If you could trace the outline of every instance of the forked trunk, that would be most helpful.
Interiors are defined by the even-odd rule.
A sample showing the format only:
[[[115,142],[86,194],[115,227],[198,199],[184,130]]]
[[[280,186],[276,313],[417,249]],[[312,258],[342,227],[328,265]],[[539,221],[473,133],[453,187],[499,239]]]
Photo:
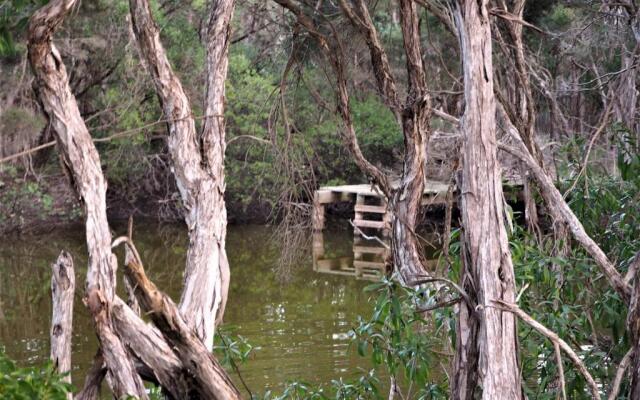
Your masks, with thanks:
[[[174,176],[181,194],[189,236],[184,288],[181,299],[180,309],[187,322],[197,333],[208,349],[212,350],[216,319],[220,320],[225,306],[229,282],[229,267],[225,249],[226,224],[227,220],[224,199],[224,159],[225,143],[223,114],[224,108],[224,81],[226,77],[229,28],[229,24],[233,10],[233,0],[212,1],[207,34],[207,91],[205,109],[207,113],[202,134],[197,135],[190,102],[178,78],[172,70],[159,36],[159,30],[153,19],[148,0],[130,0],[130,6],[133,28],[141,54],[153,79],[169,128],[168,146],[172,160]]]
[[[419,24],[415,2],[411,0],[400,0],[401,22],[409,83],[409,92],[401,113],[401,119],[405,151],[402,177],[400,186],[394,194],[392,205],[392,238],[394,265],[406,281],[412,281],[417,276],[426,274],[421,257],[420,243],[415,232],[425,185],[426,152],[429,136],[429,124],[431,109],[430,98],[427,92],[426,78],[420,48]]]

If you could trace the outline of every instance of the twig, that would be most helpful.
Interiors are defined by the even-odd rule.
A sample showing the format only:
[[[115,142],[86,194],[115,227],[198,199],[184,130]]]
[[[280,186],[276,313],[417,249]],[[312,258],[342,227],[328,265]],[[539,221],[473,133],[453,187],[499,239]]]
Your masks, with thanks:
[[[349,222],[352,226],[357,232],[359,234],[363,237],[368,240],[375,240],[388,250],[390,249],[390,246],[383,241],[383,240],[376,236],[370,236],[365,234],[360,228],[355,225],[354,224],[352,220],[349,220]]]
[[[560,347],[558,343],[554,343],[554,349],[558,370],[558,375],[560,382],[561,389],[562,395],[562,399],[565,400],[567,399],[566,392],[566,385],[564,375],[564,369],[563,364]]]
[[[229,357],[229,360],[232,367],[238,376],[241,382],[248,393],[249,395],[249,399],[253,399],[254,397],[251,390],[250,389],[244,379],[239,369],[239,368],[235,362],[232,357]],[[225,338],[224,339],[224,335],[220,334],[219,336],[222,341],[227,348],[229,348],[229,346]]]
[[[157,125],[169,122],[183,120],[188,118],[199,119],[204,119],[210,117],[215,117],[222,118],[225,116],[219,115],[215,115],[194,117],[190,115],[181,118],[173,119],[163,119],[135,128],[125,130],[103,138],[92,138],[93,142],[98,143],[111,141],[111,140],[132,135],[141,131]],[[53,146],[56,144],[56,140],[54,140],[43,144],[8,156],[0,159],[0,164],[16,159]]]
[[[496,308],[513,313],[533,328],[551,341],[554,345],[562,349],[567,355],[577,369],[584,377],[592,393],[594,399],[600,400],[599,390],[595,381],[579,357],[567,343],[557,335],[557,334],[535,320],[516,305],[505,302],[501,300],[492,300],[497,306]]]
[[[629,266],[628,271],[624,278],[625,282],[630,283],[633,279],[636,274],[637,270],[640,269],[640,250],[634,257]]]
[[[257,142],[269,145],[272,143],[268,140],[264,139],[251,135],[238,135],[240,136],[235,136],[227,141],[226,145],[228,146],[229,145],[235,141],[241,139],[249,139],[257,141]]]
[[[618,368],[613,382],[611,388],[608,398],[608,400],[616,400],[626,371],[630,363],[633,353],[633,348],[631,348],[625,355],[621,361]]]
[[[460,302],[461,298],[459,297],[454,299],[438,303],[434,305],[423,308],[420,308],[416,309],[416,312],[423,313],[429,312],[437,309],[446,307],[454,305]]]
[[[132,252],[134,256],[136,264],[142,265],[142,263],[141,258],[133,242],[129,237],[125,236],[121,236],[117,238],[112,242],[111,248],[114,248],[118,246],[123,243],[125,243]]]
[[[584,159],[579,172],[576,176],[572,184],[562,196],[566,199],[568,194],[574,189],[582,175],[586,170],[593,145],[599,136],[605,128],[608,121],[608,118],[611,113],[612,109],[611,102],[605,112],[600,125],[594,133],[590,141],[586,151]]]
[[[454,282],[446,278],[438,277],[423,276],[419,276],[417,280],[406,283],[410,286],[415,286],[427,283],[438,282],[445,282],[459,292],[460,294],[471,308],[474,307],[473,303],[468,295],[465,290],[458,285]]]
[[[442,119],[452,123],[454,124],[458,124],[460,122],[459,119],[441,110],[434,108],[431,109],[434,115]]]

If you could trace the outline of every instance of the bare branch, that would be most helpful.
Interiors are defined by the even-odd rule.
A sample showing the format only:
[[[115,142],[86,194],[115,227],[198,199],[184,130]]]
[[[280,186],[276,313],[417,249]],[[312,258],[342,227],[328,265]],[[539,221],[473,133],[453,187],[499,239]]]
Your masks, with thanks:
[[[620,362],[613,382],[609,393],[608,400],[617,400],[618,396],[625,373],[630,364],[633,354],[633,348],[628,351]]]
[[[592,394],[593,398],[598,400],[601,398],[599,392],[596,382],[588,371],[584,364],[577,354],[572,350],[570,346],[555,333],[544,326],[535,320],[516,305],[499,300],[493,300],[497,308],[506,311],[513,313],[541,334],[549,339],[555,345],[559,346],[567,355],[578,371],[586,380]]]

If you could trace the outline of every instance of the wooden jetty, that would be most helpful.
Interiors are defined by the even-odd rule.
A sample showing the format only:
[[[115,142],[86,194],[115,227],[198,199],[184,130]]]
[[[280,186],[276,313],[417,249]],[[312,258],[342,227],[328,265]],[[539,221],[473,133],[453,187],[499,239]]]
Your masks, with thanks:
[[[387,199],[377,187],[369,184],[360,184],[356,185],[332,186],[321,187],[315,192],[313,214],[313,265],[314,271],[331,274],[355,276],[357,279],[376,280],[388,272],[389,265],[388,261],[390,242],[388,237],[390,232],[390,215],[387,209]],[[353,257],[325,258],[323,231],[325,224],[325,208],[327,204],[338,202],[354,202],[354,230]],[[448,184],[438,181],[426,180],[422,203],[424,206],[445,204],[446,194],[448,190]],[[362,234],[362,229],[369,230],[375,230],[380,242],[373,240],[367,240]]]
[[[367,184],[359,184],[355,185],[331,186],[321,187],[315,192],[312,217],[313,231],[323,231],[325,222],[325,208],[327,204],[346,201],[354,203],[355,216],[352,224],[359,228],[370,228],[382,230],[383,234],[388,234],[390,227],[390,220],[387,208],[387,200],[383,194],[375,185]],[[431,180],[426,180],[422,203],[424,206],[444,204],[446,200],[446,194],[448,190],[448,183]]]
[[[390,244],[391,220],[386,198],[376,186],[369,184],[359,184],[355,185],[331,186],[320,187],[315,193],[312,216],[313,234],[313,267],[315,271],[324,273],[354,276],[358,279],[377,280],[388,271],[389,265],[388,261]],[[323,230],[325,226],[325,209],[327,205],[339,202],[350,202],[354,204],[354,218],[352,222],[354,229],[353,257],[325,258]],[[449,187],[447,183],[433,180],[426,180],[423,195],[422,204],[425,208],[434,205],[444,205]],[[520,198],[522,185],[513,180],[505,185],[505,192],[515,192],[516,196]],[[366,240],[363,230],[371,232],[378,240]],[[426,260],[430,267],[434,268],[438,260]]]

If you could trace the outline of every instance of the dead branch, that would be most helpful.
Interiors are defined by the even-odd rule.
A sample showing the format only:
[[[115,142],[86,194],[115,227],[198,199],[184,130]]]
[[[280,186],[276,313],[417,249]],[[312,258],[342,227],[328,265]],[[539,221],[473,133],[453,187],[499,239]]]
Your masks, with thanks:
[[[201,398],[227,400],[240,398],[239,392],[224,370],[185,321],[172,300],[155,286],[147,277],[142,266],[131,261],[126,267],[125,272],[135,284],[135,292],[143,309],[162,333],[164,337],[171,345],[184,366],[198,384],[196,389],[200,391]]]
[[[584,158],[579,171],[576,175],[572,184],[565,192],[563,196],[566,199],[569,193],[574,189],[581,177],[585,172],[587,168],[591,151],[594,143],[600,135],[606,128],[609,121],[609,117],[613,109],[611,102],[605,111],[600,124],[592,136],[587,147]]]
[[[592,394],[593,398],[599,400],[600,398],[599,390],[595,381],[579,357],[567,343],[563,340],[554,332],[550,330],[535,320],[521,309],[515,304],[511,304],[500,300],[493,300],[497,308],[514,314],[541,334],[549,339],[555,345],[559,346],[567,355],[578,371],[586,380]]]
[[[51,341],[50,357],[58,373],[67,374],[64,378],[66,382],[71,383],[71,353],[72,335],[73,305],[75,289],[75,278],[73,262],[70,254],[63,250],[52,267],[52,277],[51,281],[52,301],[52,317],[50,337]],[[68,400],[72,400],[72,394],[68,392],[67,397]]]
[[[556,363],[558,368],[558,376],[560,383],[561,390],[562,396],[562,400],[567,400],[566,391],[566,386],[564,374],[564,368],[561,353],[560,347],[558,343],[554,343],[554,351],[556,359]]]
[[[562,217],[572,233],[574,237],[594,259],[607,279],[610,284],[622,298],[625,303],[629,304],[631,293],[631,288],[613,264],[602,250],[587,233],[582,224],[575,215],[553,183],[551,179],[533,159],[529,153],[525,153],[526,149],[522,142],[515,138],[520,144],[522,150],[500,143],[499,148],[513,155],[525,163],[533,173],[539,185],[541,191],[546,192],[544,198],[548,208],[553,208],[558,215]]]
[[[613,382],[612,383],[608,398],[608,400],[616,400],[618,397],[622,382],[629,366],[634,352],[633,348],[628,351],[620,362]]]

